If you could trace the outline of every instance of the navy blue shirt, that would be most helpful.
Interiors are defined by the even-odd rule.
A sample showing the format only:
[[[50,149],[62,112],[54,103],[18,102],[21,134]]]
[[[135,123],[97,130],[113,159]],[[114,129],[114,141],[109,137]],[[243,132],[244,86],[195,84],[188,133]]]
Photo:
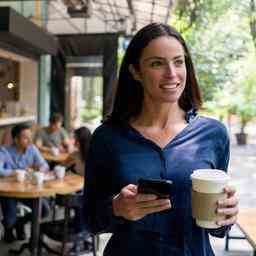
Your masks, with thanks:
[[[214,236],[223,237],[230,227],[225,227],[209,230],[198,227],[192,217],[191,206],[191,181],[190,176],[193,170],[207,168],[227,170],[229,159],[229,140],[226,129],[218,120],[196,116],[193,112],[186,115],[188,125],[162,149],[153,142],[145,138],[136,130],[130,126],[118,127],[107,124],[101,125],[93,134],[89,156],[86,167],[85,198],[85,207],[90,227],[93,232],[110,232],[114,233],[105,250],[104,255],[113,256],[140,255],[165,256],[169,255],[174,256],[203,256],[214,255],[209,242],[209,233]],[[168,179],[173,181],[171,196],[172,209],[148,215],[137,221],[131,221],[113,216],[111,202],[114,195],[118,194],[123,187],[129,184],[137,184],[138,178]]]

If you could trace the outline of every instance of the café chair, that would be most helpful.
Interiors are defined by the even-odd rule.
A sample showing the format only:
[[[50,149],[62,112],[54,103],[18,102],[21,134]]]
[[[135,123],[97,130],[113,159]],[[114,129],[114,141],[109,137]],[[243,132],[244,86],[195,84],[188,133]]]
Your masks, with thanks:
[[[72,216],[72,209],[76,207],[81,207],[81,201],[82,195],[76,194],[70,194],[68,195],[57,195],[55,200],[56,204],[65,208],[64,213],[64,219],[57,220],[55,219],[49,222],[42,223],[40,229],[40,236],[39,255],[43,254],[42,253],[42,249],[45,248],[47,252],[52,253],[56,255],[70,255],[78,256],[89,251],[82,247],[85,243],[89,243],[90,246],[93,253],[93,256],[97,256],[98,242],[98,237],[91,234],[86,230],[78,232],[74,229],[74,219]],[[59,251],[52,249],[48,245],[44,240],[44,235],[51,239],[62,243],[61,250]],[[72,249],[68,249],[67,244],[71,242],[73,245]],[[87,238],[91,238],[92,242],[87,242]]]

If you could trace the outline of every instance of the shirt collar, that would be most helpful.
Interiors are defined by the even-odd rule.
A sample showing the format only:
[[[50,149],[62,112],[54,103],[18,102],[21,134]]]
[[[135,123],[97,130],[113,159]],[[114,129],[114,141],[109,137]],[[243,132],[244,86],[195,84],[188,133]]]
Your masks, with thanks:
[[[194,108],[190,109],[190,110],[186,112],[185,117],[185,119],[187,123],[191,123],[197,116],[197,110]]]

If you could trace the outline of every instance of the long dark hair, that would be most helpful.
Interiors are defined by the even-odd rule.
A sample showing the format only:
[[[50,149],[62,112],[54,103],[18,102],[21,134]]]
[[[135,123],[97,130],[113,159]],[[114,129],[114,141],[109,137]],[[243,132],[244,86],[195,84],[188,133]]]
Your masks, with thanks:
[[[89,129],[86,127],[80,127],[74,131],[74,135],[75,139],[79,142],[80,146],[80,157],[82,161],[85,161],[88,153],[90,142],[91,137],[91,133]]]
[[[179,100],[179,105],[185,112],[193,108],[196,110],[200,108],[202,104],[201,94],[195,73],[190,53],[182,36],[172,27],[168,25],[159,23],[153,23],[146,26],[139,31],[136,34],[131,41],[127,49],[120,68],[118,83],[112,112],[110,116],[106,121],[115,124],[127,124],[131,118],[139,115],[142,109],[143,97],[143,89],[141,83],[135,80],[129,70],[129,65],[132,64],[135,69],[139,69],[139,63],[143,49],[154,39],[163,36],[168,36],[173,37],[179,41],[184,48],[186,69],[187,69],[187,79],[185,88]]]

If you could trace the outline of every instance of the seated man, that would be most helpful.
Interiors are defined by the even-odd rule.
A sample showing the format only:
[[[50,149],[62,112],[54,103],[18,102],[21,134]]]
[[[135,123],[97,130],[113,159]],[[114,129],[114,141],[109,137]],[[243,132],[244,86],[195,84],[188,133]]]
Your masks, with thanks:
[[[63,119],[62,115],[58,113],[54,113],[50,118],[48,127],[45,127],[39,130],[35,135],[34,141],[36,146],[43,152],[53,152],[52,148],[58,148],[59,153],[60,152],[69,152],[71,148],[71,144],[67,133],[65,129],[62,127]]]
[[[12,128],[11,132],[13,144],[0,147],[0,176],[8,176],[15,175],[15,169],[24,169],[28,170],[35,169],[42,171],[48,171],[49,168],[47,163],[42,157],[39,151],[31,142],[31,130],[29,124],[18,124]],[[12,242],[16,239],[13,232],[16,227],[16,231],[17,239],[21,240],[25,239],[24,224],[29,220],[31,216],[26,216],[22,218],[17,221],[16,212],[17,204],[17,200],[13,198],[1,197],[0,201],[2,208],[3,215],[3,219],[2,223],[5,229],[4,240],[7,242]],[[49,212],[49,207],[47,201],[43,201],[43,205],[42,215],[47,215]],[[33,205],[30,199],[23,200],[18,199],[23,203],[29,206]]]

